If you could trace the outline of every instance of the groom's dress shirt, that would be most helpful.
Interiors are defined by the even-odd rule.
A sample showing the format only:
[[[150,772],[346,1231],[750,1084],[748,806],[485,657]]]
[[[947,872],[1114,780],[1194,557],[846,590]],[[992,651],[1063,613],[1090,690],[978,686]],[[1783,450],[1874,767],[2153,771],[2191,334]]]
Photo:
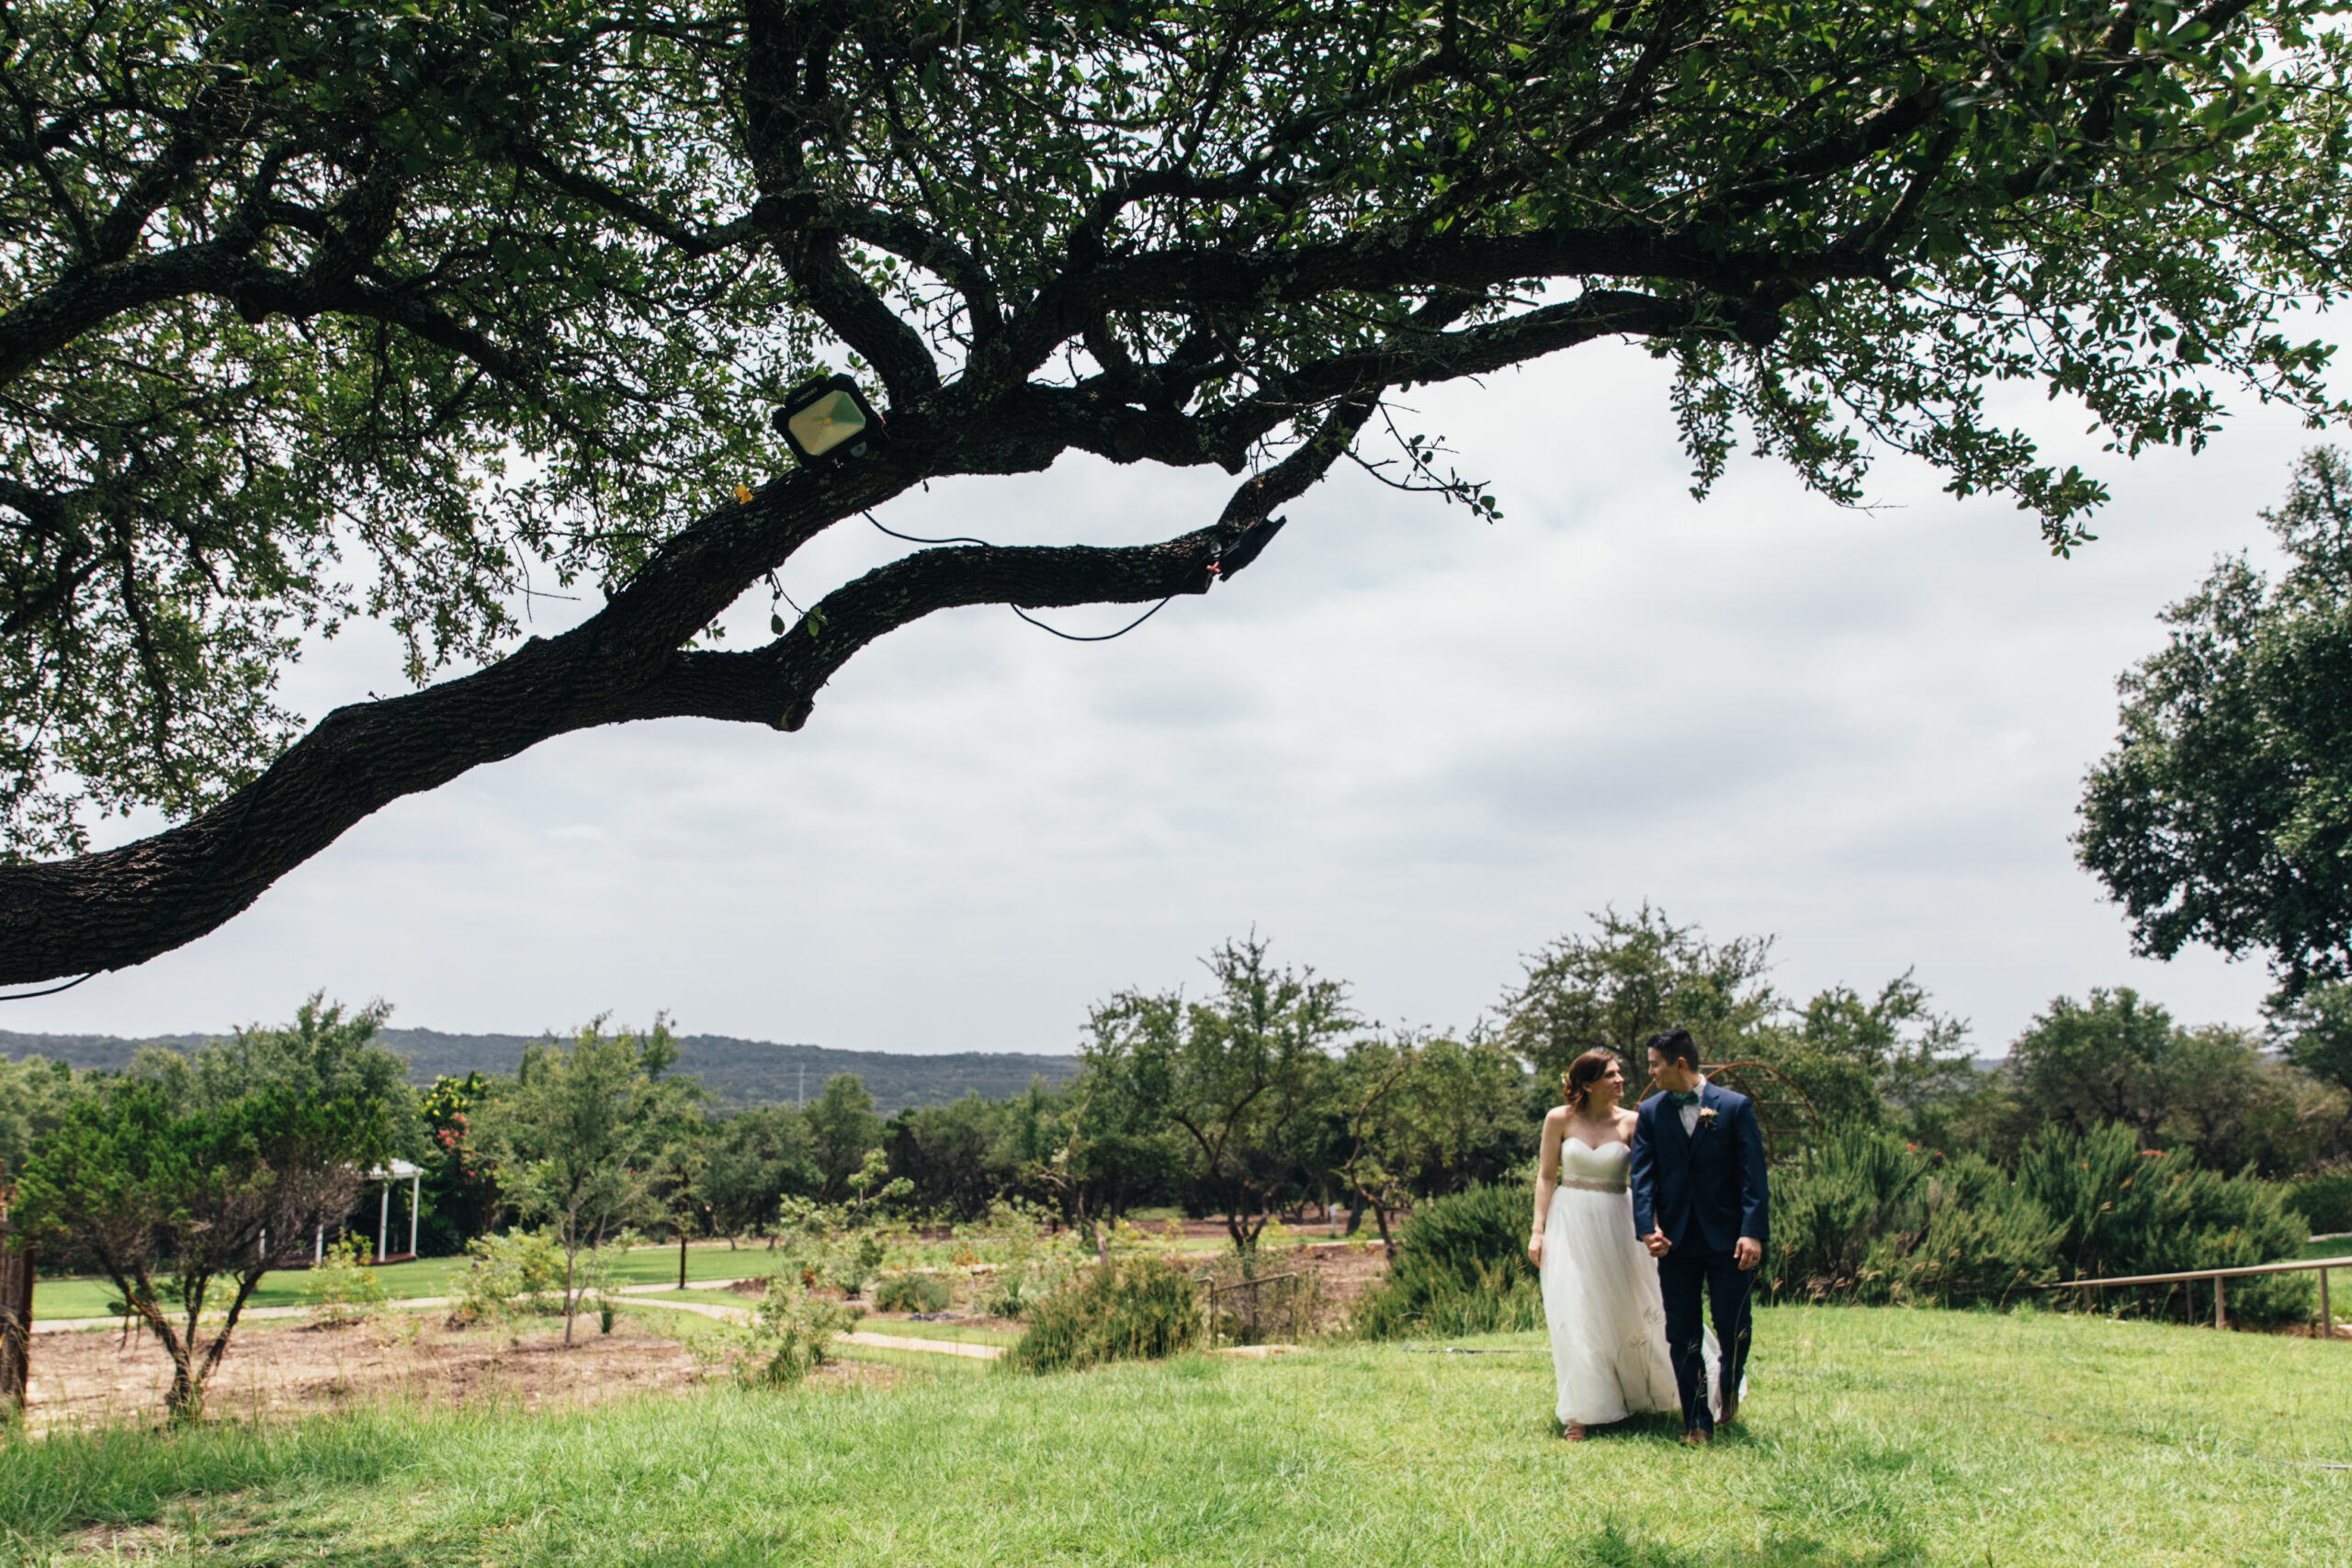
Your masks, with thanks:
[[[1679,1105],[1679,1117],[1686,1135],[1693,1134],[1698,1122],[1707,1080],[1701,1077],[1697,1095],[1690,1103]]]

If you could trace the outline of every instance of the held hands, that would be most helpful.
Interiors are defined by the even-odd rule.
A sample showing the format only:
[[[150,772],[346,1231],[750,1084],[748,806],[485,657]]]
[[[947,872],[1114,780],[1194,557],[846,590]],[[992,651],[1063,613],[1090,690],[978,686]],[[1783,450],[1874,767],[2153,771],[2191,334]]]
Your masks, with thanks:
[[[1655,1230],[1642,1239],[1651,1257],[1662,1258],[1671,1250],[1672,1245],[1660,1230]]]
[[[1759,1266],[1762,1257],[1761,1244],[1755,1238],[1743,1235],[1736,1239],[1734,1251],[1734,1262],[1740,1270],[1753,1270]]]

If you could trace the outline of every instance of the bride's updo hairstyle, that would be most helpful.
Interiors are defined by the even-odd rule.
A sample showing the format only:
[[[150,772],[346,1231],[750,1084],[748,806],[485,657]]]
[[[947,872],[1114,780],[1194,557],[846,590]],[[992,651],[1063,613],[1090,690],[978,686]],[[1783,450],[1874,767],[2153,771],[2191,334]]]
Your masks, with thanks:
[[[1592,1049],[1579,1055],[1572,1064],[1564,1079],[1565,1101],[1571,1110],[1580,1114],[1589,1114],[1586,1103],[1593,1088],[1607,1073],[1615,1062],[1614,1055],[1606,1049]]]

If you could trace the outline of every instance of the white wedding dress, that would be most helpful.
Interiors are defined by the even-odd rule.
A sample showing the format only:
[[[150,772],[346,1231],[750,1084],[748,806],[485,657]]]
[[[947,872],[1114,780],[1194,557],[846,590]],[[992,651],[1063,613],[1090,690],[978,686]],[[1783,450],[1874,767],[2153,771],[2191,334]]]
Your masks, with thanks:
[[[1656,1263],[1634,1232],[1629,1188],[1630,1146],[1615,1140],[1595,1148],[1570,1135],[1561,1145],[1559,1181],[1549,1210],[1540,1270],[1541,1287],[1552,1347],[1557,1394],[1555,1415],[1564,1425],[1605,1426],[1636,1413],[1680,1413],[1679,1399],[1668,1349],[1661,1291]],[[1711,1405],[1720,1416],[1720,1358],[1713,1327],[1705,1332],[1704,1358]]]

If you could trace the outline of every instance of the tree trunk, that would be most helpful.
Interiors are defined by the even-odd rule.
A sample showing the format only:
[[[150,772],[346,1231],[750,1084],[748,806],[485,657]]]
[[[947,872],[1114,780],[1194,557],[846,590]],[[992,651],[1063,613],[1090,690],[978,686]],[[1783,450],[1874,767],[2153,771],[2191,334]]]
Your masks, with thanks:
[[[683,1224],[679,1227],[679,1259],[678,1288],[681,1292],[687,1288],[687,1234]]]
[[[5,1424],[25,1409],[28,1394],[28,1367],[35,1258],[31,1247],[17,1248],[11,1246],[9,1223],[0,1216],[0,1424]]]
[[[577,1247],[575,1243],[566,1247],[566,1269],[564,1286],[565,1327],[564,1343],[568,1348],[574,1343],[574,1323],[577,1308],[575,1290]]]

